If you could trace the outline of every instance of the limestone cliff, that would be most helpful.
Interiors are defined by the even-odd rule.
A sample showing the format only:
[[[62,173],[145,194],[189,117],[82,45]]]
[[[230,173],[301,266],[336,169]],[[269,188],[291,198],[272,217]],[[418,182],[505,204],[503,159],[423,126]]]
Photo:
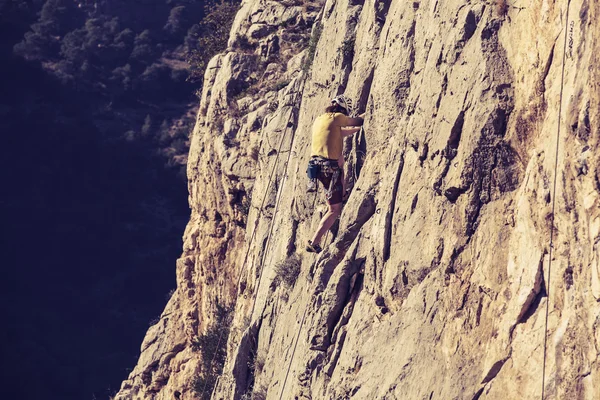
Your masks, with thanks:
[[[159,322],[148,330],[137,366],[122,386],[117,399],[194,399],[202,395],[192,388],[195,377],[206,373],[195,339],[215,325],[217,310],[233,307],[233,326],[220,340],[228,342],[225,366],[211,397],[215,399],[538,399],[544,390],[545,399],[597,399],[600,392],[600,229],[599,30],[600,4],[588,0],[511,2],[497,1],[335,1],[320,2],[246,0],[237,15],[226,52],[214,58],[207,69],[198,119],[193,133],[188,166],[191,218],[184,236],[184,252],[177,264],[178,287]],[[366,114],[365,131],[346,140],[346,172],[353,190],[335,229],[327,236],[324,251],[318,258],[302,250],[325,210],[321,193],[307,194],[305,168],[309,157],[310,127],[332,96],[343,93],[351,97]]]

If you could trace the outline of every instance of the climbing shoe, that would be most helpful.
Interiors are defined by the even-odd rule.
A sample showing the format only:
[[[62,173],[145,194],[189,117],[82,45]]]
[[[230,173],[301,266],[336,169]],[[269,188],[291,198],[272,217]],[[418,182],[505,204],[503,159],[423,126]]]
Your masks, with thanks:
[[[313,245],[311,241],[309,239],[308,244],[306,247],[306,251],[308,252],[317,253],[317,254],[321,252],[322,250],[322,248],[318,245]]]

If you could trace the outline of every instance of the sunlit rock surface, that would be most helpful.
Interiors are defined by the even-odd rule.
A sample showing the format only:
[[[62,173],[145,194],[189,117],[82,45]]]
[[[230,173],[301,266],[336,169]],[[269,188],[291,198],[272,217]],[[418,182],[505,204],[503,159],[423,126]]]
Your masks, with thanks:
[[[191,346],[196,337],[214,323],[217,304],[235,308],[225,364],[212,399],[439,399],[538,399],[541,395],[547,320],[545,391],[546,399],[597,399],[600,392],[600,196],[598,2],[576,1],[566,2],[533,1],[525,3],[462,1],[278,2],[247,0],[238,12],[226,52],[214,58],[207,69],[198,119],[192,138],[188,167],[191,218],[185,233],[183,255],[177,262],[178,287],[157,325],[150,327],[137,365],[116,398],[121,399],[193,399],[201,396],[192,387],[204,354]],[[306,192],[311,125],[333,96],[344,92],[366,113],[365,131],[346,140],[346,174],[353,191],[335,230],[328,234],[320,259],[303,250],[325,210],[322,189],[317,198]],[[290,287],[277,278],[278,265],[295,252],[301,257],[300,275]]]

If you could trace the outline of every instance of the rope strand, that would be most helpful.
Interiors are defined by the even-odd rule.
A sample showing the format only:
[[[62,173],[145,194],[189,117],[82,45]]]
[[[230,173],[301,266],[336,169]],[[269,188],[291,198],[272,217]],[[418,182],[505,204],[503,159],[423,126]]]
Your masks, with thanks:
[[[293,147],[295,136],[296,130],[294,130],[292,134],[290,145],[290,149],[288,152],[288,156],[284,168],[284,172],[283,176],[282,183],[279,190],[279,195],[277,199],[270,226],[269,232],[267,237],[267,241],[264,248],[263,257],[261,258],[260,269],[253,301],[252,312],[251,310],[250,317],[252,318],[255,308],[256,303],[257,295],[259,291],[263,274],[264,266],[264,262],[269,249],[270,241],[272,235],[275,218],[276,214],[277,216],[278,209],[287,177],[287,170],[292,152],[291,150]]]
[[[310,300],[306,305],[303,314],[297,333],[289,364],[286,373],[280,394],[279,400],[282,400],[283,395],[287,382],[288,377],[295,354],[299,339],[303,326],[308,308]],[[320,260],[323,253],[322,251],[320,254],[318,254],[316,259],[312,266],[311,270],[313,270]],[[326,235],[324,242],[326,242],[327,237]]]
[[[544,344],[542,378],[541,399],[545,400],[545,385],[547,358],[548,321],[549,317],[550,290],[552,263],[554,243],[555,219],[555,206],[559,150],[563,95],[564,83],[565,67],[567,40],[569,13],[570,0],[567,1],[564,44],[562,61],[561,82],[561,86],[559,100],[559,107],[558,122],[556,140],[553,187],[552,200],[551,227],[550,232],[549,255],[547,286],[547,297],[545,313]]]
[[[292,111],[285,129],[278,147],[277,154],[269,179],[259,210],[259,214],[255,220],[254,229],[251,236],[238,277],[236,285],[235,294],[236,301],[241,280],[248,258],[248,256],[258,229],[258,224],[263,212],[265,203],[276,169],[281,151],[282,146],[287,133],[287,129],[293,115]],[[216,358],[224,333],[222,329],[217,342],[216,350],[211,360],[210,366],[212,367]],[[203,398],[207,388],[208,380],[206,380],[200,397]],[[274,215],[271,221],[271,227],[276,216]],[[256,299],[256,295],[257,291],[254,292],[254,302]],[[288,159],[289,161],[289,154]]]

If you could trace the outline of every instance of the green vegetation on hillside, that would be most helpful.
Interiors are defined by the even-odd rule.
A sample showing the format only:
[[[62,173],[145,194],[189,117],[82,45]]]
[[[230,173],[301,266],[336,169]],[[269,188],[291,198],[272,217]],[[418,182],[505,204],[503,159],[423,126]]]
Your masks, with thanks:
[[[171,165],[184,165],[187,152],[187,138],[194,120],[197,101],[194,95],[201,84],[201,79],[208,60],[218,52],[225,49],[230,28],[239,3],[235,1],[154,0],[143,3],[128,1],[116,4],[107,0],[96,2],[75,2],[71,0],[47,0],[42,4],[37,17],[14,48],[14,53],[30,61],[38,62],[51,74],[86,98],[86,116],[109,139],[124,138],[131,140],[142,137],[146,140],[152,140]],[[24,0],[14,0],[20,7],[28,3]]]

